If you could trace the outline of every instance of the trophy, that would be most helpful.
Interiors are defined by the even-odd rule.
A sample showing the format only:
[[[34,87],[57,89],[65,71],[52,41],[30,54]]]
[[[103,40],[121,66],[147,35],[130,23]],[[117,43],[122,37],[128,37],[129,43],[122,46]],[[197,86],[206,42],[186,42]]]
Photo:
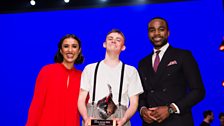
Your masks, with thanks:
[[[112,93],[111,86],[108,84],[109,91],[109,95],[105,97],[97,102],[97,110],[99,114],[100,119],[92,119],[89,125],[94,126],[116,126],[116,121],[114,120],[107,119],[116,111],[117,107],[114,103],[112,99]]]
[[[90,123],[89,122],[89,126],[116,126],[116,120],[110,120],[96,119],[92,119]]]

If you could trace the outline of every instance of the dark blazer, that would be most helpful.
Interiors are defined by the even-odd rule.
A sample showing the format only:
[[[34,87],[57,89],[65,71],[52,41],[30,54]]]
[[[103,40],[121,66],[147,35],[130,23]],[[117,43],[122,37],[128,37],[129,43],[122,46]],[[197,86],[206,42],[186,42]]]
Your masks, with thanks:
[[[178,49],[176,48],[172,48],[170,45],[164,54],[162,59],[159,65],[156,74],[152,67],[152,58],[153,52],[140,61],[138,69],[144,90],[144,93],[140,95],[139,102],[139,110],[142,106],[149,107],[154,107],[168,105],[172,103],[176,104],[180,110],[180,114],[174,114],[170,116],[164,122],[160,124],[156,122],[149,125],[143,121],[143,126],[194,126],[191,110],[192,107],[204,98],[205,92],[198,66],[190,51]]]

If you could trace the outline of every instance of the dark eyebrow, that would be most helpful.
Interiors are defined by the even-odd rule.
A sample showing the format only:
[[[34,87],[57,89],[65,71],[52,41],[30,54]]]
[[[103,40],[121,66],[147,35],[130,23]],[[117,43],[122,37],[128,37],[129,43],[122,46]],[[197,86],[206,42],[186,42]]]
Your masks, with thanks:
[[[166,28],[168,27],[162,26],[158,27],[161,28]]]
[[[154,27],[149,27],[148,30],[155,29]]]

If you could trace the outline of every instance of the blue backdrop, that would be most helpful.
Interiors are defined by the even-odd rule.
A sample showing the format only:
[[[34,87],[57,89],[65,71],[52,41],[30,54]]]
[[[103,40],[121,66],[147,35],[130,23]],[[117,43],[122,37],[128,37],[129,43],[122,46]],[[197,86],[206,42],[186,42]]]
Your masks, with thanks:
[[[106,33],[113,28],[117,28],[123,31],[126,37],[126,43],[127,49],[121,54],[121,58],[124,62],[137,67],[138,61],[151,52],[152,48],[147,35],[147,24],[150,18],[157,16],[165,17],[168,20],[171,33],[169,41],[172,46],[191,50],[193,54],[198,62],[201,72],[206,90],[206,95],[205,99],[194,107],[193,110],[195,125],[199,125],[203,118],[202,111],[209,109],[213,110],[215,115],[214,126],[219,124],[218,117],[219,112],[224,112],[224,87],[220,84],[224,78],[224,53],[218,50],[219,46],[224,35],[224,21],[222,0],[195,0],[195,1],[158,4],[153,4],[130,6],[126,6],[99,8],[93,8],[73,10],[67,10],[8,14],[0,14],[0,39],[1,47],[0,52],[1,56],[0,83],[0,98],[1,102],[0,107],[0,126],[23,126],[25,124],[30,103],[32,99],[35,82],[37,76],[40,69],[45,65],[53,62],[53,57],[56,52],[58,43],[62,36],[68,33],[76,34],[81,40],[83,44],[83,51],[85,58],[85,63],[76,67],[82,71],[87,64],[98,61],[104,58],[105,49],[101,46],[105,39]],[[131,119],[133,126],[141,126],[141,120],[138,111],[132,119]]]

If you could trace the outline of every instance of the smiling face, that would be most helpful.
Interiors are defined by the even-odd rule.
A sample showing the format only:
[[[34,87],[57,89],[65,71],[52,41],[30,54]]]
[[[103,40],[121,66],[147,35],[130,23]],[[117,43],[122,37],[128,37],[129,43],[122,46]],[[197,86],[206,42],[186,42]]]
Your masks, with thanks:
[[[73,38],[66,38],[62,43],[62,44],[60,51],[61,55],[62,53],[63,59],[63,63],[66,64],[74,64],[74,63],[78,56],[81,51],[80,45],[79,44],[77,40]]]
[[[149,22],[148,27],[148,34],[149,38],[153,45],[156,49],[159,49],[167,43],[169,34],[170,34],[168,29],[167,24],[164,20],[160,19],[153,19],[153,20]]]

